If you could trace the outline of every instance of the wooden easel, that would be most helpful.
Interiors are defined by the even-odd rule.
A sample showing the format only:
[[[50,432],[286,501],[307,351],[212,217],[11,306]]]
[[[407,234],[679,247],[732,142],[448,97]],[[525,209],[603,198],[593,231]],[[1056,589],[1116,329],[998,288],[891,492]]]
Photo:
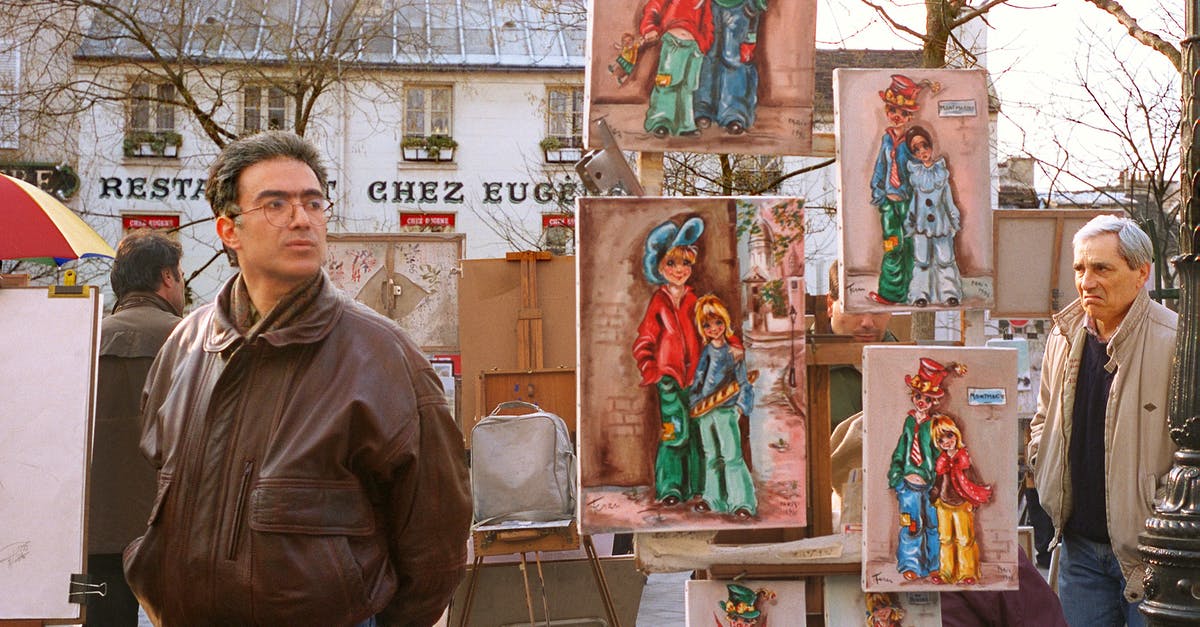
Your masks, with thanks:
[[[504,531],[472,531],[472,539],[475,555],[468,584],[467,595],[459,625],[464,627],[468,624],[479,574],[486,556],[519,554],[527,608],[531,625],[535,623],[531,591],[528,575],[527,553],[534,553],[539,576],[541,580],[541,564],[536,555],[546,551],[575,550],[582,544],[593,572],[609,623],[615,627],[621,626],[600,561],[591,537],[579,534],[578,520],[572,520],[569,525],[559,528]],[[553,255],[545,250],[506,253],[506,260],[521,262],[521,301],[517,324],[518,342],[518,368],[530,372],[544,368],[542,316],[537,293],[537,262],[550,260]],[[544,620],[549,621],[549,611],[543,596]],[[484,397],[484,386],[480,385],[479,396]],[[542,578],[543,595],[546,582]],[[484,399],[483,408],[490,401]]]

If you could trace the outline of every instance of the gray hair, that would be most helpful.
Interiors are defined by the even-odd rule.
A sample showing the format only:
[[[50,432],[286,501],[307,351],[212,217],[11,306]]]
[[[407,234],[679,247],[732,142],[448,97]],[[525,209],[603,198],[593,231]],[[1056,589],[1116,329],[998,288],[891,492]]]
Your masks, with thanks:
[[[126,236],[119,242],[110,275],[111,286],[118,300],[131,292],[155,292],[162,286],[162,270],[169,270],[174,277],[181,278],[178,271],[183,249],[180,243],[161,233],[145,229],[139,229]]]
[[[316,147],[306,139],[289,131],[273,130],[258,133],[238,139],[225,146],[210,168],[205,190],[205,195],[215,216],[236,216],[234,209],[238,191],[237,187],[241,173],[247,168],[260,162],[278,158],[287,158],[303,162],[311,168],[322,188],[326,189],[327,173]]]
[[[1101,215],[1092,219],[1076,232],[1072,240],[1073,247],[1078,248],[1083,241],[1109,233],[1117,235],[1119,244],[1119,253],[1131,269],[1138,269],[1153,262],[1153,248],[1151,240],[1135,221],[1129,218],[1110,215]]]

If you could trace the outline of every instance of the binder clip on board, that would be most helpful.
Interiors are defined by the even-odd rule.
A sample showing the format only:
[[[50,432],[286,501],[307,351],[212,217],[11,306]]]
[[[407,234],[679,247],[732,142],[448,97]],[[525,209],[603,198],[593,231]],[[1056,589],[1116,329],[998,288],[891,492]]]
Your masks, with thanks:
[[[107,582],[102,582],[96,583],[91,575],[87,574],[72,573],[70,581],[70,589],[68,593],[69,602],[86,606],[93,597],[107,597]]]
[[[76,285],[77,279],[77,272],[73,269],[69,269],[63,272],[63,284],[49,286],[49,297],[74,297],[87,298],[89,291],[89,286],[85,285]]]
[[[625,158],[605,120],[601,117],[590,125],[591,130],[601,139],[602,148],[588,152],[576,163],[575,168],[584,186],[590,195],[609,196],[644,196],[643,188]]]

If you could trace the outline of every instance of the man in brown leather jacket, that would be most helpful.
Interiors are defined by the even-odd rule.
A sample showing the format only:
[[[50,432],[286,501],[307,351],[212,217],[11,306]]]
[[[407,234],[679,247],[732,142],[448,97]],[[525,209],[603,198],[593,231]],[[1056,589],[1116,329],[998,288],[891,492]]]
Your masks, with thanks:
[[[141,448],[158,469],[158,491],[145,534],[125,549],[126,578],[151,617],[159,625],[428,625],[437,620],[464,573],[471,509],[463,443],[435,374],[415,343],[393,322],[356,303],[334,288],[322,270],[330,205],[326,195],[326,171],[313,145],[294,134],[271,130],[227,144],[209,171],[206,196],[216,216],[217,233],[241,270],[211,303],[187,317],[161,351],[148,380]]]
[[[88,570],[95,581],[107,584],[107,595],[90,598],[87,610],[87,624],[110,627],[134,627],[137,623],[137,603],[122,574],[121,553],[125,546],[141,533],[155,495],[155,472],[138,451],[140,428],[139,411],[144,383],[156,354],[180,320],[185,301],[185,289],[180,263],[182,252],[179,242],[154,231],[137,231],[120,240],[110,276],[116,302],[112,314],[103,320],[99,353],[97,402],[91,470],[88,527]]]

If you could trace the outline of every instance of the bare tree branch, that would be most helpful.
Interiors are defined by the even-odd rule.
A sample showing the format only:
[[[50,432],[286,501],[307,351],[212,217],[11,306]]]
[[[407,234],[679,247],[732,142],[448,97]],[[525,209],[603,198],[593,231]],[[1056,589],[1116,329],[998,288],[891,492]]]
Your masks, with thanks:
[[[1134,39],[1167,57],[1178,72],[1182,72],[1182,59],[1180,50],[1157,34],[1146,30],[1133,18],[1117,0],[1083,0],[1094,5],[1101,10],[1113,16],[1128,32]]]

